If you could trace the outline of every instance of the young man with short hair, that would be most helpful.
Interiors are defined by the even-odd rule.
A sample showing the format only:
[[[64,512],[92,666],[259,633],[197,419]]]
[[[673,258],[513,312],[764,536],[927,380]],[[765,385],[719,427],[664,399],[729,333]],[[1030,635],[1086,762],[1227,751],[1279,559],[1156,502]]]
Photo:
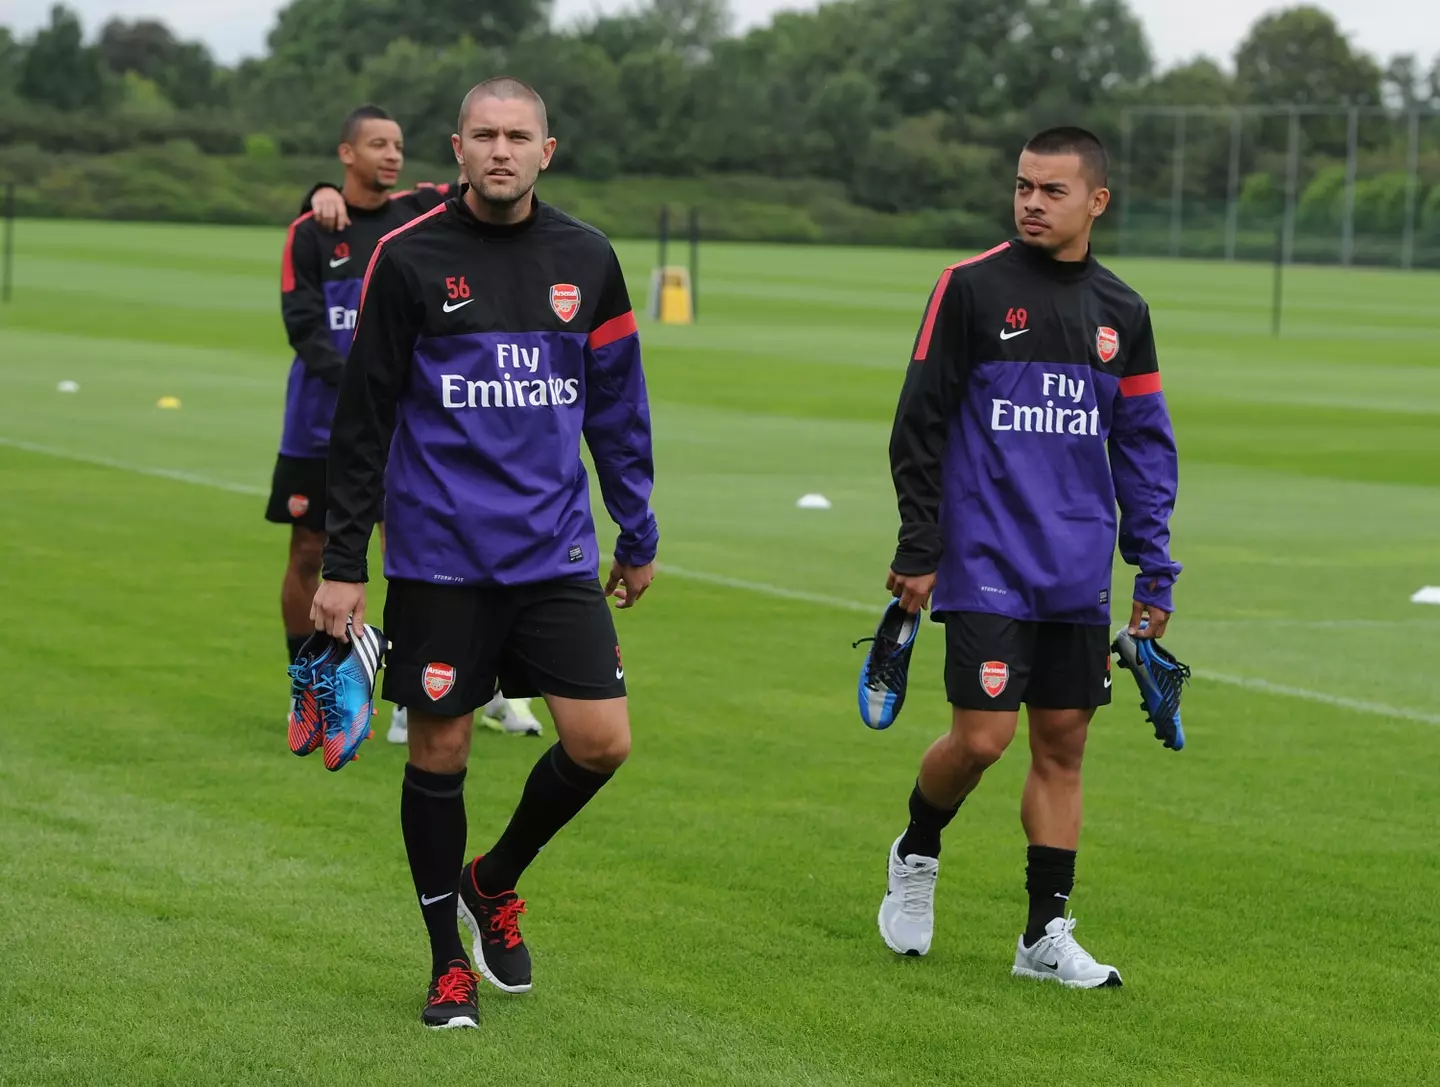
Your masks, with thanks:
[[[1181,569],[1169,554],[1169,524],[1177,489],[1177,454],[1159,375],[1148,307],[1142,298],[1092,257],[1090,229],[1109,203],[1105,151],[1096,137],[1081,129],[1059,127],[1033,136],[1020,156],[1014,192],[1016,238],[945,270],[931,296],[900,396],[889,449],[902,529],[886,585],[912,615],[929,606],[946,633],[945,677],[952,727],[926,751],[909,802],[909,824],[890,849],[888,889],[877,917],[883,940],[896,953],[924,956],[931,944],[942,831],[1016,735],[1020,704],[1028,706],[1030,767],[1020,806],[1027,841],[1028,920],[1015,950],[1013,973],[1084,988],[1120,986],[1119,970],[1096,962],[1075,940],[1066,908],[1073,884],[1081,820],[1081,766],[1090,719],[1111,697],[1109,604],[1118,502],[1120,551],[1137,567],[1129,630],[1138,639],[1162,636],[1172,609],[1171,588]]]

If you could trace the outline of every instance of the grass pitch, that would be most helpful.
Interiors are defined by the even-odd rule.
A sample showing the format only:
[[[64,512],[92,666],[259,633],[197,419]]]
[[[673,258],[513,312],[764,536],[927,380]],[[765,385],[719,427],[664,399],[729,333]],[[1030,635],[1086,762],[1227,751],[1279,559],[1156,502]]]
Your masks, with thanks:
[[[637,739],[631,763],[525,877],[537,990],[521,999],[483,993],[481,1031],[433,1035],[416,1022],[429,964],[397,827],[401,753],[378,738],[340,775],[287,753],[278,594],[286,532],[261,520],[289,361],[277,310],[280,231],[22,222],[14,304],[0,311],[0,641],[6,677],[0,752],[0,1083],[515,1084],[1405,1084],[1437,1081],[1439,982],[1427,940],[1440,892],[1438,609],[1408,604],[1411,591],[1440,581],[1440,277],[1306,269],[1290,272],[1284,338],[1270,339],[1266,267],[1115,261],[1151,302],[1183,466],[1173,550],[1184,565],[1169,645],[1198,672],[1186,704],[1187,750],[1164,752],[1142,720],[1128,676],[1093,728],[1076,908],[1081,942],[1125,973],[1123,991],[1074,993],[1009,978],[1023,916],[1022,737],[948,831],[931,956],[903,961],[883,948],[873,920],[919,754],[945,723],[938,628],[922,629],[907,710],[886,734],[863,729],[854,706],[855,638],[872,632],[895,530],[884,445],[905,358],[942,253],[716,246],[704,250],[697,327],[642,326],[657,434],[663,574],[641,607],[620,617]],[[542,743],[480,733],[467,788],[472,851],[494,840]],[[619,246],[641,306],[651,246]],[[796,510],[798,495],[828,495],[831,511]]]

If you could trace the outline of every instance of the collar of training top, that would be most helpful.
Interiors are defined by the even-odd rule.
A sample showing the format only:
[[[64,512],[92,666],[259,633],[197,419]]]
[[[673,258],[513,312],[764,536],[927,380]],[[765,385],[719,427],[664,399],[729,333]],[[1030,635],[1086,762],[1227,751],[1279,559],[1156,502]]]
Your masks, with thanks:
[[[1084,259],[1079,261],[1059,261],[1042,248],[1027,244],[1017,236],[1011,239],[1011,246],[1027,264],[1048,277],[1061,282],[1071,282],[1086,278],[1091,274],[1096,266],[1091,249],[1088,245]]]
[[[532,191],[533,204],[531,214],[525,219],[517,223],[509,224],[497,224],[485,222],[477,218],[464,198],[470,187],[467,183],[461,185],[458,193],[447,202],[456,217],[456,221],[466,228],[488,238],[495,239],[513,238],[523,234],[531,228],[548,208]]]

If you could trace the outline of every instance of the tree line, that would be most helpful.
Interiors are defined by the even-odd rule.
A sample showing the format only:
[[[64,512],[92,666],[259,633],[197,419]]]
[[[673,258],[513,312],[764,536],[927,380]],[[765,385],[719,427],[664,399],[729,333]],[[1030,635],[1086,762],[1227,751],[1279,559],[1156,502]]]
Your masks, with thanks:
[[[446,163],[456,105],[469,85],[503,71],[531,82],[545,95],[562,152],[556,168],[575,177],[742,175],[821,180],[855,204],[884,214],[950,211],[1001,220],[1014,155],[1028,133],[1051,123],[1084,122],[1116,146],[1124,107],[1176,104],[1440,107],[1440,59],[1401,55],[1381,62],[1356,49],[1324,11],[1301,5],[1256,20],[1227,66],[1203,58],[1163,71],[1157,67],[1138,19],[1122,0],[833,0],[812,11],[783,13],[745,34],[734,34],[726,0],[641,0],[624,11],[557,27],[544,0],[295,0],[279,12],[265,55],[226,68],[200,43],[180,40],[159,21],[113,19],[91,34],[64,4],[51,9],[49,22],[23,41],[0,27],[0,145],[112,151],[182,140],[206,153],[263,157],[329,155],[344,111],[357,101],[379,101],[402,122],[412,158]],[[1138,197],[1168,198],[1173,154],[1169,132],[1136,130],[1131,181]],[[1187,152],[1187,187],[1213,193],[1229,165],[1228,141],[1198,127]],[[1305,185],[1345,153],[1345,124],[1306,123]],[[1247,136],[1244,169],[1252,203],[1284,143],[1284,131],[1263,126]],[[1400,166],[1404,143],[1396,126],[1370,125],[1363,146],[1377,173]]]

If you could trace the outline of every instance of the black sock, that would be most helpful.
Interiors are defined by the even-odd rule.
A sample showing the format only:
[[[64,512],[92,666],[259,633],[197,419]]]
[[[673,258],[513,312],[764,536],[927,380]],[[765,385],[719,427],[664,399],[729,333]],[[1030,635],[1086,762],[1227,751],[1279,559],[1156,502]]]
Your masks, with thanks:
[[[301,649],[308,640],[309,635],[292,635],[287,633],[286,637],[289,662],[293,663],[298,656]]]
[[[455,895],[464,861],[467,827],[463,793],[465,769],[455,774],[431,773],[406,763],[401,802],[402,831],[412,876],[430,941],[434,976],[443,973],[454,959],[468,959],[458,933]]]
[[[1074,882],[1077,851],[1045,846],[1030,845],[1027,850],[1026,888],[1029,896],[1029,912],[1024,938],[1025,946],[1029,947],[1045,934],[1046,925],[1056,918],[1064,916]]]
[[[515,888],[521,875],[545,844],[588,803],[613,775],[585,769],[571,759],[560,744],[556,743],[540,757],[529,775],[519,803],[506,828],[492,849],[476,860],[474,869],[475,887],[482,895],[493,897]]]
[[[917,782],[909,798],[910,822],[897,847],[897,854],[901,858],[914,854],[925,857],[938,858],[941,848],[941,833],[955,816],[960,806],[959,802],[951,809],[943,809],[933,806],[921,793]]]

